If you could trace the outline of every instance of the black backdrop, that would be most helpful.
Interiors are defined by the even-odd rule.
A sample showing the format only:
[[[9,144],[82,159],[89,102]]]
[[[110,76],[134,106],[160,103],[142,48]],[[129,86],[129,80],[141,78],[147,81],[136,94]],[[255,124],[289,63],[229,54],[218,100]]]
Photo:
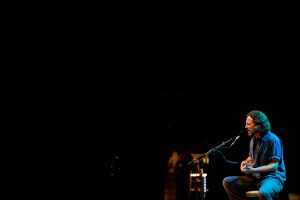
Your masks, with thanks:
[[[295,44],[292,21],[278,20],[271,21],[264,19],[259,24],[241,21],[230,12],[228,18],[217,10],[224,8],[214,4],[218,9],[206,17],[199,15],[197,11],[187,16],[176,11],[153,15],[141,14],[143,10],[135,10],[130,17],[119,15],[109,15],[108,20],[96,20],[98,25],[102,27],[100,31],[89,27],[87,22],[77,38],[78,23],[74,23],[74,29],[66,33],[67,42],[63,39],[53,42],[58,45],[64,44],[65,48],[55,48],[55,52],[60,55],[60,60],[48,58],[51,63],[69,65],[70,69],[59,69],[47,77],[41,76],[39,81],[31,84],[39,90],[26,90],[26,95],[39,96],[32,101],[28,97],[29,105],[38,106],[37,120],[38,130],[46,133],[41,136],[39,146],[47,149],[47,154],[40,152],[42,156],[47,158],[45,165],[50,170],[41,170],[41,177],[45,176],[52,180],[51,188],[66,199],[102,199],[107,196],[111,199],[129,198],[134,199],[162,199],[167,160],[174,145],[191,145],[204,151],[238,134],[244,126],[245,114],[252,109],[260,109],[266,112],[270,118],[274,132],[279,134],[284,142],[289,183],[294,182],[300,178],[296,171],[297,141],[299,103],[297,73],[291,69],[298,61],[295,56],[298,52],[292,48]],[[211,188],[211,196],[224,195],[220,182],[225,175],[236,173],[236,168],[226,164],[215,154],[211,159],[208,183]],[[224,153],[232,160],[242,159],[246,153],[247,137],[241,137],[234,147]],[[291,191],[296,192],[296,185],[290,184]]]
[[[145,86],[137,83],[113,86],[113,90],[102,90],[101,97],[92,93],[97,87],[94,86],[84,91],[85,96],[84,105],[79,112],[73,113],[73,103],[69,104],[67,119],[61,127],[65,127],[65,132],[58,135],[60,144],[57,153],[60,160],[58,170],[58,184],[66,199],[100,199],[107,195],[112,199],[126,198],[141,199],[162,199],[166,173],[167,161],[174,146],[179,145],[190,146],[204,152],[239,134],[244,126],[245,114],[252,109],[261,109],[269,116],[273,131],[281,137],[285,147],[285,158],[290,192],[297,192],[296,185],[291,184],[299,179],[296,169],[296,161],[294,157],[297,153],[297,126],[298,98],[295,92],[296,84],[292,83],[279,84],[272,82],[273,78],[262,78],[262,83],[250,81],[242,76],[241,80],[235,79],[240,84],[225,82],[220,85],[221,78],[215,81],[204,79],[200,81],[193,74],[194,79],[189,79],[180,74],[174,80],[174,76],[162,76],[161,81]],[[222,178],[226,175],[239,173],[237,166],[227,164],[218,154],[213,154],[210,161],[207,181],[210,188],[209,198],[226,198],[221,183]],[[249,138],[244,134],[232,148],[222,151],[229,160],[239,161],[247,155]]]

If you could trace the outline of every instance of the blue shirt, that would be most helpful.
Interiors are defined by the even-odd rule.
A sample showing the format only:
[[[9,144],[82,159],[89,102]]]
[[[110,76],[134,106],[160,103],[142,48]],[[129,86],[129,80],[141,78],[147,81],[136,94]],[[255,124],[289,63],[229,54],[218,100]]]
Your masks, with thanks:
[[[252,158],[253,158],[254,162],[253,168],[254,167],[259,167],[265,165],[267,165],[271,159],[278,159],[278,169],[275,171],[257,174],[255,175],[256,174],[253,175],[260,178],[269,177],[274,177],[280,179],[282,183],[284,183],[286,179],[286,171],[284,162],[283,149],[282,141],[275,134],[270,131],[268,131],[266,135],[264,135],[261,139],[261,143],[258,150],[257,154],[256,156],[255,150],[256,140],[258,140],[254,137],[250,140],[249,149],[249,153]]]

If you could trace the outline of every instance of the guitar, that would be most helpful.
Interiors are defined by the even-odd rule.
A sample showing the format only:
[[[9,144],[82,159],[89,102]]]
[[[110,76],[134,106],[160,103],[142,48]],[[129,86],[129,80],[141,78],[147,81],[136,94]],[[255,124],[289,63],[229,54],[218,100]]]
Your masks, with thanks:
[[[257,178],[260,178],[261,176],[261,174],[259,173],[254,173],[246,172],[246,175],[249,176],[253,176]],[[249,168],[254,166],[255,162],[252,160],[248,162],[247,163],[245,169],[248,170]]]
[[[247,170],[248,169],[251,167],[253,167],[255,163],[254,162],[252,159],[251,161],[247,162],[245,169]]]

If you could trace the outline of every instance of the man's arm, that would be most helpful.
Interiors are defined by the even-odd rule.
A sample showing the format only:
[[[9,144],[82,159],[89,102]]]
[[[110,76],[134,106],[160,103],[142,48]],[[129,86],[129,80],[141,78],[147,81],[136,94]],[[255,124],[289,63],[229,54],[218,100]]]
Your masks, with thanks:
[[[246,159],[242,161],[240,165],[240,170],[245,173],[246,173],[246,169],[245,169],[248,165],[253,166],[254,162],[251,156],[249,155]]]
[[[269,164],[254,168],[253,167],[249,167],[245,168],[245,172],[248,173],[262,173],[276,171],[278,169],[278,165],[279,161],[278,159],[271,159]]]

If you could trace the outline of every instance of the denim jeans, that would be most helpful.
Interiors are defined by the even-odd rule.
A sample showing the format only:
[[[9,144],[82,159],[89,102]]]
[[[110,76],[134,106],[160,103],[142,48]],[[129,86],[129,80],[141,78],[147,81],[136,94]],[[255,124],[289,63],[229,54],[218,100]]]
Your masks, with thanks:
[[[245,176],[228,176],[223,179],[223,186],[228,195],[229,199],[232,200],[242,200],[246,199],[245,192],[251,190],[259,190],[260,194],[261,194],[260,199],[261,200],[271,200],[274,198],[272,197],[277,197],[282,190],[283,189],[283,185],[279,179],[272,177],[266,177],[262,179],[258,179],[253,177]]]

